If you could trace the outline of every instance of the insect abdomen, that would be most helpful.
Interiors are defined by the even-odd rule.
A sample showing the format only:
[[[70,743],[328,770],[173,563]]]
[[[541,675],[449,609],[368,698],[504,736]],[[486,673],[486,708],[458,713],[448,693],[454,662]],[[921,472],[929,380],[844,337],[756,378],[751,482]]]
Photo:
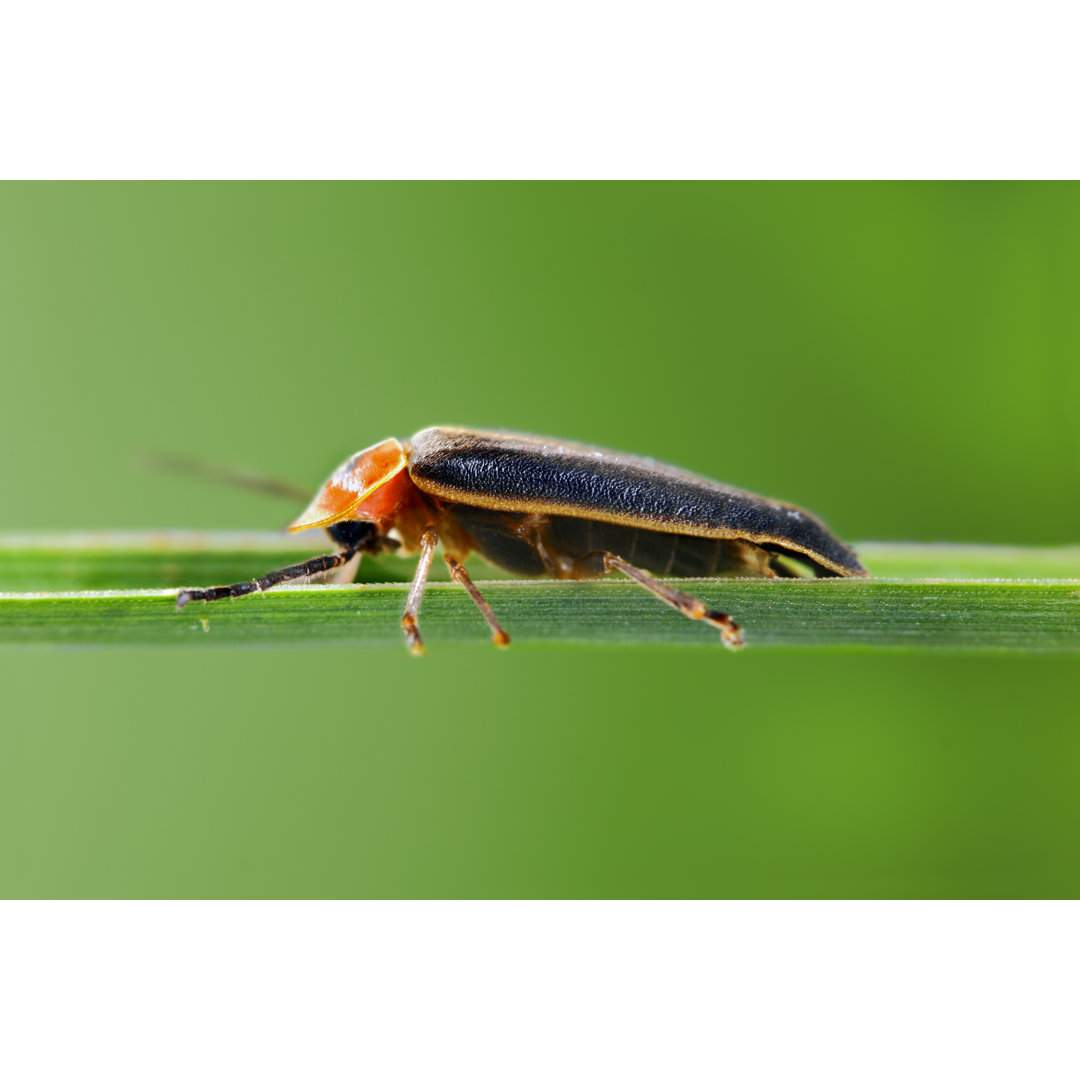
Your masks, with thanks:
[[[559,515],[533,515],[489,510],[461,504],[445,504],[455,522],[467,533],[475,551],[488,561],[512,573],[525,576],[546,576],[580,579],[603,575],[602,552],[618,555],[642,569],[655,574],[683,577],[705,577],[723,574],[757,576],[769,573],[769,553],[748,542],[677,535]]]

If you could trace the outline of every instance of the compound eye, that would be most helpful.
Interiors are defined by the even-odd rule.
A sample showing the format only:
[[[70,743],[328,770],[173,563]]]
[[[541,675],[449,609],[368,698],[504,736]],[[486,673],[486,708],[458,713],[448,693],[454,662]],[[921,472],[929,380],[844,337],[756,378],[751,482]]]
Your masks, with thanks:
[[[382,511],[378,515],[365,513],[361,505],[402,472],[406,465],[405,452],[398,440],[391,438],[357,453],[343,463],[330,477],[308,507],[289,527],[290,532],[316,527],[325,527],[353,517],[383,516]]]

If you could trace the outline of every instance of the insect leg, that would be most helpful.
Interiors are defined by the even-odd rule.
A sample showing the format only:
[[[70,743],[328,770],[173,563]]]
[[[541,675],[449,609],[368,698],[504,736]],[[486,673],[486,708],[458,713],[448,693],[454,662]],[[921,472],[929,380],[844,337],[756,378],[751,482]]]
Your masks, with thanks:
[[[336,554],[316,557],[301,563],[274,571],[258,579],[205,589],[187,589],[179,591],[176,601],[177,607],[182,608],[193,600],[210,601],[242,596],[255,592],[261,592],[285,582],[310,577],[336,568],[348,562],[358,551],[356,547],[344,549]]]
[[[406,638],[406,643],[414,655],[423,655],[425,650],[418,628],[417,621],[420,605],[438,538],[434,528],[428,528],[420,538],[420,556],[408,596],[404,613],[401,619],[401,626]]]
[[[724,644],[731,648],[739,648],[743,643],[741,628],[729,615],[707,608],[701,600],[654,578],[617,555],[605,552],[603,558],[605,571],[618,570],[691,619],[705,621],[720,630]]]
[[[471,597],[492,631],[492,642],[497,646],[508,646],[511,640],[499,623],[489,604],[479,591],[463,565],[451,555],[444,553],[444,559],[448,566],[453,580],[464,587]]]

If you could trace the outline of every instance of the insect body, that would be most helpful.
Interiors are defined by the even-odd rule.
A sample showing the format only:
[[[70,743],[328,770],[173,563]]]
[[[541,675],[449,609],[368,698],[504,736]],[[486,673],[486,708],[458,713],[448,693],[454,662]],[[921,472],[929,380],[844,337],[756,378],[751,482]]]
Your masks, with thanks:
[[[730,648],[743,644],[740,628],[732,618],[652,575],[696,577],[724,574],[767,577],[797,577],[796,563],[818,576],[866,576],[856,556],[811,515],[797,507],[756,496],[644,459],[564,442],[522,435],[437,427],[424,430],[405,443],[390,438],[352,456],[337,469],[289,530],[323,527],[340,550],[241,584],[178,593],[177,605],[240,596],[335,569],[359,554],[397,548],[421,553],[401,624],[412,651],[423,651],[416,617],[436,546],[441,544],[453,579],[469,592],[491,629],[494,642],[505,646],[510,640],[461,563],[471,551],[515,574],[571,579],[594,578],[616,569],[689,617],[714,625]]]

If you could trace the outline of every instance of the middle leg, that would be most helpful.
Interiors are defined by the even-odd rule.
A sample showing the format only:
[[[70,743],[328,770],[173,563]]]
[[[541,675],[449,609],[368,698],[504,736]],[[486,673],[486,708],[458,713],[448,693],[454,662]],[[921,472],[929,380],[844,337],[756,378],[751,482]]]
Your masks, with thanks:
[[[444,559],[448,566],[453,580],[464,587],[477,606],[492,631],[492,642],[497,646],[508,646],[511,640],[499,623],[489,604],[479,591],[463,565],[459,561],[449,554],[444,554]]]

